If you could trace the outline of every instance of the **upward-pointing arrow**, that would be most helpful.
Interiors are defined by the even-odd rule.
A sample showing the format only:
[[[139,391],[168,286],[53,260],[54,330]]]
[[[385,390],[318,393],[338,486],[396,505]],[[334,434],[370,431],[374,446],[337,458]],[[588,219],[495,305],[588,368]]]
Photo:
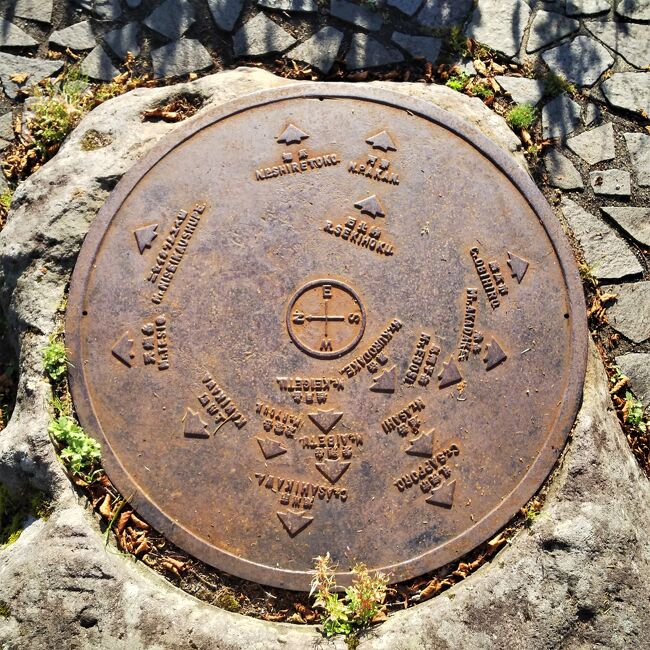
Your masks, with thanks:
[[[308,413],[309,417],[323,433],[328,433],[336,425],[343,415],[343,412],[336,412],[332,410],[320,410],[315,413]]]
[[[456,482],[455,480],[447,483],[433,491],[432,495],[426,499],[427,503],[447,508],[451,508],[453,504]]]
[[[462,381],[462,376],[452,357],[451,356],[448,362],[443,362],[443,369],[439,376],[440,381],[439,386],[440,389],[444,388]]]
[[[384,130],[374,135],[369,137],[366,141],[367,143],[371,144],[373,148],[379,149],[383,151],[397,151],[396,147],[389,134]]]
[[[308,138],[310,136],[294,125],[290,123],[283,132],[277,139],[277,143],[284,143],[288,145],[290,144],[299,143],[303,140]]]
[[[493,337],[487,347],[487,354],[484,358],[484,362],[486,363],[486,370],[489,371],[507,359],[507,356],[503,350]]]
[[[360,210],[362,214],[366,214],[374,218],[378,217],[385,218],[385,213],[383,208],[376,195],[372,195],[354,204],[354,206]]]
[[[410,446],[406,451],[407,454],[426,457],[432,457],[433,453],[433,435],[434,429],[426,433],[423,433],[418,437],[412,440]]]
[[[396,366],[394,366],[389,369],[384,371],[378,376],[373,378],[373,383],[370,387],[370,391],[382,393],[394,393],[396,385]]]
[[[157,237],[158,233],[157,232],[158,224],[152,224],[135,230],[134,233],[140,254],[143,254],[144,250],[148,248],[151,248],[153,240]]]
[[[521,283],[526,272],[530,264],[525,260],[509,252],[508,253],[508,259],[507,263],[510,267],[512,272],[511,276],[517,278],[518,283]]]

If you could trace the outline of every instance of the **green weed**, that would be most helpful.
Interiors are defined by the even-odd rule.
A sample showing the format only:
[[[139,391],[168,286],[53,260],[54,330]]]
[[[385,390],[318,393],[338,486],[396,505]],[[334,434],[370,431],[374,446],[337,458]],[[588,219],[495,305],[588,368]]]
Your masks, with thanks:
[[[332,563],[329,553],[324,556],[316,558],[314,576],[312,582],[310,595],[315,595],[314,607],[321,609],[321,620],[324,636],[329,637],[340,634],[350,637],[356,632],[368,626],[376,618],[385,613],[388,577],[380,573],[371,574],[363,564],[356,564],[352,570],[354,576],[352,585],[344,590],[342,595],[335,581],[334,573],[337,567]]]
[[[454,25],[450,29],[446,39],[446,44],[448,49],[464,57],[469,56],[469,51],[467,45],[467,38],[462,29],[462,26],[458,25]]]
[[[47,347],[43,350],[43,358],[45,373],[53,383],[59,383],[65,376],[67,369],[67,355],[64,342],[56,337],[52,336]]]
[[[631,392],[626,391],[625,396],[625,404],[623,410],[625,417],[625,422],[645,433],[647,429],[647,424],[644,418],[644,410],[642,402],[636,398]]]
[[[494,93],[491,87],[484,83],[479,82],[474,84],[471,88],[471,93],[483,99],[486,99],[494,96]]]
[[[470,77],[466,73],[462,72],[461,73],[452,75],[450,77],[445,85],[459,92],[462,92],[470,81]]]
[[[48,430],[60,448],[60,458],[72,473],[80,476],[85,479],[91,479],[93,471],[100,461],[101,457],[101,448],[100,444],[88,436],[72,417],[68,415],[61,415],[50,423]]]
[[[530,128],[537,118],[537,110],[530,104],[520,104],[515,106],[506,114],[506,122],[515,130]]]
[[[576,94],[576,87],[568,81],[565,77],[556,74],[552,72],[548,72],[544,77],[544,93],[546,96],[555,97],[565,92],[571,95]]]

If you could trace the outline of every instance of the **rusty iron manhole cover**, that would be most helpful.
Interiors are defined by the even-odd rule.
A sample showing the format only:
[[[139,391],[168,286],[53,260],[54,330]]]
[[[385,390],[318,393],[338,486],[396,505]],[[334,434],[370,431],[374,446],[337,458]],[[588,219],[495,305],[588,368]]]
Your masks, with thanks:
[[[71,351],[73,397],[82,425],[103,443],[104,468],[119,489],[152,524],[189,553],[225,571],[250,580],[293,589],[307,589],[314,557],[329,551],[339,564],[343,583],[356,560],[390,573],[394,581],[407,579],[454,560],[493,535],[539,488],[558,456],[578,410],[586,360],[586,325],[582,290],[559,225],[535,185],[504,153],[460,120],[425,103],[383,91],[355,90],[354,85],[306,84],[257,94],[223,107],[178,129],[119,183],[93,224],[74,272],[67,318],[67,344]]]

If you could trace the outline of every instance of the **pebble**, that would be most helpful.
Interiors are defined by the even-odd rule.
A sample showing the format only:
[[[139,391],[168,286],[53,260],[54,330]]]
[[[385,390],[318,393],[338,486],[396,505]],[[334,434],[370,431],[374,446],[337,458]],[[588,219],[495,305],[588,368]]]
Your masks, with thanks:
[[[144,20],[144,24],[151,29],[173,40],[179,39],[189,28],[196,20],[194,9],[191,4],[185,0],[166,0],[161,4]]]
[[[585,22],[586,27],[594,36],[620,55],[633,66],[639,68],[644,68],[650,64],[650,25],[637,25],[629,23],[617,23],[609,21],[607,22]]]
[[[566,94],[562,94],[545,105],[542,110],[542,125],[544,138],[562,138],[573,132],[580,124],[580,105],[575,102]]]
[[[633,238],[647,247],[650,247],[650,208],[646,207],[610,206],[601,206],[601,210],[610,217]]]
[[[394,48],[389,47],[384,45],[375,39],[365,34],[354,34],[352,40],[351,45],[345,60],[346,67],[350,70],[375,67],[402,62],[403,58],[402,54]]]
[[[206,49],[197,39],[182,39],[165,45],[152,51],[151,55],[155,78],[162,78],[183,76],[192,72],[207,69],[213,65],[212,58]]]
[[[646,353],[636,353],[632,352],[616,357],[615,362],[622,374],[628,377],[630,387],[637,399],[641,401],[646,409],[650,408],[650,354]]]
[[[448,28],[452,26],[462,24],[472,8],[473,4],[472,0],[426,0],[415,20],[418,24],[424,27],[437,29],[444,28]]]
[[[568,147],[590,165],[593,165],[599,162],[615,158],[615,154],[614,131],[612,122],[584,132],[581,134],[568,139],[566,143]]]
[[[398,32],[392,32],[391,40],[414,57],[424,59],[432,63],[435,62],[439,54],[441,46],[441,39],[424,36],[415,36]]]
[[[641,281],[639,282],[602,286],[602,293],[617,293],[617,299],[607,310],[608,322],[616,330],[635,343],[641,343],[650,338],[650,281]]]
[[[549,181],[552,186],[565,190],[582,189],[584,186],[581,175],[571,161],[557,150],[553,149],[548,152],[544,158],[545,167],[549,176]]]
[[[305,62],[317,68],[326,74],[329,72],[337,56],[344,36],[343,32],[331,26],[327,26],[320,30],[306,41],[296,47],[289,52],[288,56],[293,59]]]
[[[383,23],[382,16],[378,13],[344,0],[331,0],[330,5],[330,15],[343,21],[356,25],[370,31],[376,31],[380,29]]]
[[[107,32],[103,38],[104,42],[114,53],[120,60],[124,60],[130,51],[134,56],[139,55],[141,49],[139,36],[140,32],[140,25],[136,22],[131,22],[120,28]]]
[[[646,115],[650,114],[650,72],[623,72],[621,73],[615,73],[601,84],[601,89],[607,100],[613,106],[635,112],[642,113]]]
[[[95,48],[96,43],[96,39],[89,21],[84,21],[74,24],[66,28],[52,32],[48,41],[62,48],[69,48],[73,50],[83,50]]]
[[[536,105],[542,98],[544,94],[544,84],[543,80],[535,79],[529,79],[524,77],[504,76],[496,76],[495,79],[500,86],[509,94],[515,103]]]
[[[603,72],[613,65],[614,59],[603,45],[586,36],[578,36],[570,42],[562,44],[542,53],[542,58],[552,71],[563,76],[571,82],[581,86],[591,86],[599,79]]]
[[[81,64],[81,72],[92,79],[103,81],[109,81],[119,74],[119,70],[115,68],[109,56],[101,45],[97,45],[87,56]]]
[[[543,10],[541,10],[536,13],[531,25],[526,50],[529,54],[553,42],[557,41],[578,30],[580,26],[579,20],[568,18],[564,15]]]
[[[468,36],[509,57],[515,57],[519,51],[521,43],[531,12],[530,8],[524,0],[481,0],[480,4],[474,11],[469,25],[466,31]]]
[[[226,31],[231,32],[242,11],[244,0],[208,0],[208,5],[214,20],[218,27]]]
[[[38,42],[14,24],[4,19],[0,18],[0,47],[29,47],[38,45]]]
[[[296,39],[264,14],[259,13],[242,26],[235,34],[233,40],[234,56],[256,56],[276,52],[283,52],[297,43]]]
[[[625,133],[624,137],[634,171],[636,176],[638,186],[650,186],[650,135],[646,135],[639,133]]]
[[[18,56],[5,53],[0,53],[0,78],[6,94],[12,99],[16,98],[19,90],[26,89],[59,71],[63,66],[63,61],[48,60]],[[10,79],[10,77],[19,73],[23,73],[29,75],[27,79],[21,84]]]
[[[595,194],[599,195],[620,196],[629,197],[631,193],[631,184],[629,171],[615,169],[610,169],[608,170],[590,172],[590,184]]]

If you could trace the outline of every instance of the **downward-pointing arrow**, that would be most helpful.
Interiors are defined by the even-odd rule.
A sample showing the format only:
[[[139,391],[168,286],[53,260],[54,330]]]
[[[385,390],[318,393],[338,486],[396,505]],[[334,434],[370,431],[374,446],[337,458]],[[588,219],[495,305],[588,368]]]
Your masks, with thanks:
[[[313,517],[304,516],[304,511],[300,512],[295,512],[289,511],[285,512],[277,511],[277,515],[290,537],[294,537],[308,526],[313,521]]]
[[[323,462],[316,463],[316,467],[330,483],[335,484],[342,476],[346,472],[350,465],[350,462],[342,462],[335,460],[328,459]]]
[[[258,443],[261,449],[265,459],[270,459],[283,454],[287,452],[287,450],[282,444],[275,440],[267,437],[268,438],[257,438]]]
[[[328,433],[336,425],[343,415],[343,412],[336,412],[332,410],[320,410],[315,413],[308,413],[309,417],[323,433]]]

